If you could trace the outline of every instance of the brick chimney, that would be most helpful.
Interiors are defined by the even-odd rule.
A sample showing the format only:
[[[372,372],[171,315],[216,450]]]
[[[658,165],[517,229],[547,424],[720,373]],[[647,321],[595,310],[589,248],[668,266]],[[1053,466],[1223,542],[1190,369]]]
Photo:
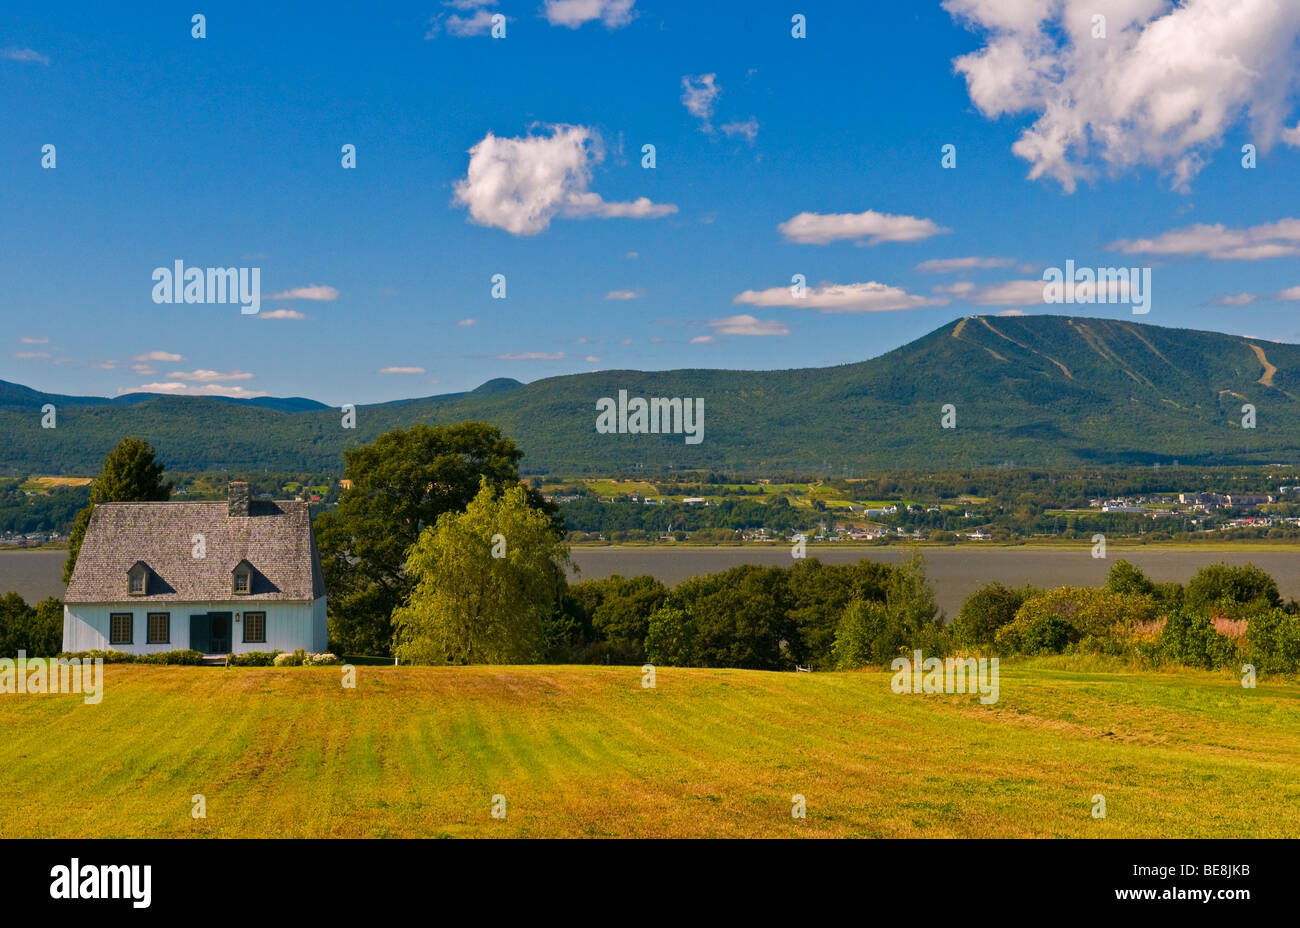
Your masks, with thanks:
[[[250,513],[250,491],[248,482],[230,482],[228,488],[228,516],[233,517],[248,517]]]

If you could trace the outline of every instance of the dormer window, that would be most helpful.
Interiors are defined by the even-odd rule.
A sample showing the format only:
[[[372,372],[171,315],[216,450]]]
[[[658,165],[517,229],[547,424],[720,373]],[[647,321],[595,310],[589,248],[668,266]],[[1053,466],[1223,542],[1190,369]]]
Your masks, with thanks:
[[[128,594],[132,596],[147,596],[149,567],[141,561],[137,561],[128,571]]]
[[[232,573],[233,579],[233,593],[237,595],[246,595],[251,593],[252,581],[252,566],[245,560],[240,562],[234,569]]]

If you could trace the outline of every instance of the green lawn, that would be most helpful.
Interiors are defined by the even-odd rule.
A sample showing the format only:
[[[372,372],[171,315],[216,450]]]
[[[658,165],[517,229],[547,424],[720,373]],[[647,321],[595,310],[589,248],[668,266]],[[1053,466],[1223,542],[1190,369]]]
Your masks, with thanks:
[[[1300,836],[1300,685],[1267,682],[1244,690],[1233,676],[1205,673],[1123,673],[1055,661],[1002,666],[999,703],[983,707],[974,696],[894,695],[888,671],[810,674],[660,668],[655,689],[642,689],[639,667],[358,668],[356,690],[343,690],[338,667],[223,669],[109,665],[102,704],[85,706],[79,696],[1,696],[0,836],[1081,836]],[[206,796],[207,819],[190,817],[192,795]],[[494,793],[508,800],[505,820],[489,815]],[[793,794],[806,797],[807,818],[791,819]],[[1092,818],[1092,796],[1105,795],[1107,818]]]

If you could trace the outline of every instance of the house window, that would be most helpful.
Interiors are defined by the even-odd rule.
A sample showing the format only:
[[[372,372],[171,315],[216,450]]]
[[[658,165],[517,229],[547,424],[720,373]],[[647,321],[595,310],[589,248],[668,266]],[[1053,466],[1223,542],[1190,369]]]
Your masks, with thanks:
[[[266,643],[266,614],[262,612],[245,612],[243,616],[244,634],[243,642],[248,643]]]
[[[147,634],[147,644],[164,644],[170,642],[170,613],[148,613]]]
[[[110,618],[110,644],[131,644],[133,640],[132,632],[133,622],[133,613],[111,613]]]
[[[248,594],[250,587],[250,574],[247,570],[235,571],[234,578],[234,593],[239,594]]]
[[[133,595],[143,595],[145,592],[145,575],[143,571],[138,570],[131,573],[129,581],[129,592]]]

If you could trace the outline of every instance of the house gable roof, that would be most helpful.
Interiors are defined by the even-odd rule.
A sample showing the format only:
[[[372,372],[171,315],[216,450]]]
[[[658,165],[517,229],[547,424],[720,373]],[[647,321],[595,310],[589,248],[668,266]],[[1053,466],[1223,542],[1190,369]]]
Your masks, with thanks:
[[[253,500],[249,516],[229,516],[226,500],[207,502],[102,503],[95,505],[65,597],[68,603],[122,602],[132,598],[153,602],[200,602],[233,600],[231,573],[245,559],[253,569],[251,593],[238,595],[240,600],[311,601],[326,594],[306,502]],[[126,579],[133,566],[142,561],[150,568],[148,595],[129,597]],[[205,558],[194,558],[195,535],[203,535]]]

